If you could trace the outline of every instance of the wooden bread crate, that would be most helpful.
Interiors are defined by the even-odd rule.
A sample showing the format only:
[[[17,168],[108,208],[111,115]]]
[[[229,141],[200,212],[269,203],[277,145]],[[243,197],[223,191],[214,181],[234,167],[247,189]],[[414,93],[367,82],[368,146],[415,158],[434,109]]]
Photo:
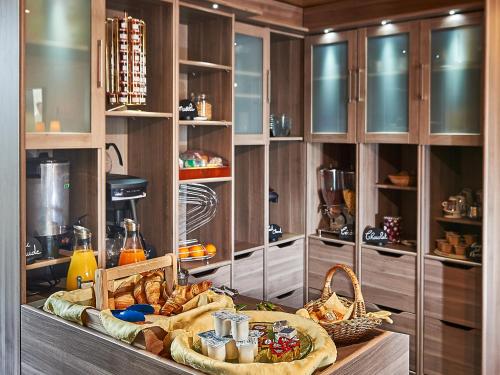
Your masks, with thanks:
[[[116,267],[108,269],[100,269],[96,270],[95,279],[95,285],[96,309],[101,310],[110,308],[114,309],[114,302],[113,289],[115,280],[117,280],[146,272],[163,269],[169,290],[172,290],[177,281],[177,260],[174,254],[169,254],[160,257],[136,263]]]

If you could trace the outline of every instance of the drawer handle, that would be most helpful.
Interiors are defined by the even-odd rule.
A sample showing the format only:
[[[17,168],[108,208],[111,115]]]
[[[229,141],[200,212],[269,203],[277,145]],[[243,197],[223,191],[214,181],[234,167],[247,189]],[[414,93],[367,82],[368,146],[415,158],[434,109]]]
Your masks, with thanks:
[[[389,252],[378,250],[376,250],[376,252],[383,256],[386,256],[395,258],[399,258],[403,256],[403,254]]]
[[[385,310],[390,312],[396,315],[402,314],[403,310],[401,310],[378,304],[373,304],[380,310]]]
[[[279,296],[275,297],[277,299],[284,299],[291,296],[295,293],[295,290],[292,291],[288,292],[287,292]]]
[[[218,270],[217,268],[209,270],[205,271],[199,272],[190,275],[195,278],[200,278],[215,274]]]
[[[459,324],[446,321],[442,320],[440,320],[442,324],[453,328],[462,330],[466,331],[470,331],[474,329],[470,327],[469,327]]]
[[[469,270],[473,268],[474,266],[463,264],[456,263],[445,261],[447,260],[440,260],[440,261],[443,265],[447,267],[461,269],[465,270]]]
[[[321,240],[321,242],[327,246],[335,247],[339,248],[345,246],[345,245],[340,243],[332,242]]]
[[[293,245],[296,241],[297,240],[291,240],[293,241],[286,242],[276,245],[277,247],[282,248],[288,247]]]
[[[248,253],[247,253],[236,255],[234,257],[235,260],[240,260],[245,259],[251,257],[251,254],[252,256],[254,252],[250,252]]]

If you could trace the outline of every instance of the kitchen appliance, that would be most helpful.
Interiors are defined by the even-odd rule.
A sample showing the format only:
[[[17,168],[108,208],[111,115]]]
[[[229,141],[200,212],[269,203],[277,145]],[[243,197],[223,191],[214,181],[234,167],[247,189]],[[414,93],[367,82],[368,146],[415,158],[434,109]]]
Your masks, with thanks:
[[[26,187],[27,205],[27,236],[36,238],[42,245],[42,258],[57,258],[60,246],[67,234],[69,221],[70,177],[70,165],[69,161],[52,158],[46,153],[40,153],[38,157],[31,157],[27,159],[27,183]]]
[[[334,168],[319,170],[319,177],[321,190],[321,194],[325,203],[321,208],[323,213],[328,217],[329,221],[328,228],[318,228],[319,235],[330,234],[339,235],[341,230],[345,225],[349,225],[353,226],[354,222],[355,206],[355,173],[351,171],[345,171]]]

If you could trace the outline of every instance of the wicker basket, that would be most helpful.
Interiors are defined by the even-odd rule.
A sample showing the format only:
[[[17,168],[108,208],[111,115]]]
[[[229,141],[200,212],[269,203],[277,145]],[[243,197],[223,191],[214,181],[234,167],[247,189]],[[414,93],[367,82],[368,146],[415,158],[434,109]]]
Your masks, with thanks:
[[[331,286],[332,279],[337,270],[343,270],[349,277],[353,285],[354,291],[354,302],[342,297],[338,297],[344,305],[349,308],[354,303],[355,305],[353,309],[351,317],[347,320],[331,323],[324,321],[318,322],[328,333],[332,338],[336,344],[346,345],[355,343],[369,334],[376,328],[382,324],[382,319],[367,316],[366,312],[365,303],[362,294],[360,285],[354,272],[347,266],[339,263],[329,270],[326,276],[321,298],[317,300],[309,302],[305,306],[308,312],[317,311],[330,297],[333,293]]]

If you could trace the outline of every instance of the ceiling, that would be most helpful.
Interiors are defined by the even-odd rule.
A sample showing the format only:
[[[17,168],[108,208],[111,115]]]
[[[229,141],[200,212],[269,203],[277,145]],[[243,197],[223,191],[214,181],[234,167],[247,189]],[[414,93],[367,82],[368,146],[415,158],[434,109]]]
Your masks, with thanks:
[[[297,6],[304,7],[304,8],[309,7],[326,4],[330,3],[334,3],[340,0],[279,0],[279,1]]]

